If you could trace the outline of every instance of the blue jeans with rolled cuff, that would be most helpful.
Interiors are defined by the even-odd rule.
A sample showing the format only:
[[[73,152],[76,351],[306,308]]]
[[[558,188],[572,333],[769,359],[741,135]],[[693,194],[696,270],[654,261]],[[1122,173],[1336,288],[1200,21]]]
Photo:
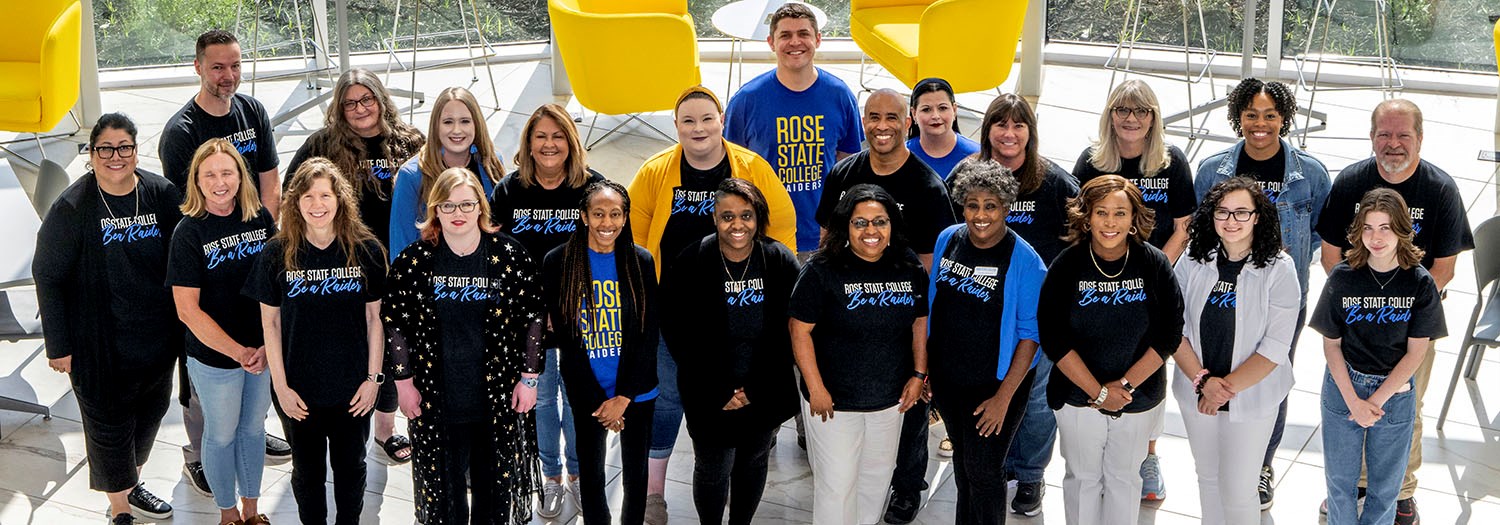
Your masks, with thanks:
[[[1415,390],[1411,389],[1395,394],[1381,407],[1385,413],[1372,427],[1365,428],[1349,418],[1350,412],[1330,373],[1326,372],[1322,393],[1322,437],[1328,498],[1327,525],[1386,525],[1394,522],[1396,514],[1395,505],[1407,464],[1415,416]],[[1356,395],[1365,400],[1385,382],[1386,376],[1364,374],[1349,368],[1349,376]],[[1362,514],[1357,512],[1357,488],[1362,462],[1368,473],[1368,488]]]

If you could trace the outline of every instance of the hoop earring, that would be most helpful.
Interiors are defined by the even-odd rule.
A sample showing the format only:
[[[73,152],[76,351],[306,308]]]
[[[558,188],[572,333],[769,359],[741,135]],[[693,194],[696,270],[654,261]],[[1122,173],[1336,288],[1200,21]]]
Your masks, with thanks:
[[[1132,226],[1129,231],[1130,236],[1131,235],[1136,235],[1138,231],[1136,227]]]

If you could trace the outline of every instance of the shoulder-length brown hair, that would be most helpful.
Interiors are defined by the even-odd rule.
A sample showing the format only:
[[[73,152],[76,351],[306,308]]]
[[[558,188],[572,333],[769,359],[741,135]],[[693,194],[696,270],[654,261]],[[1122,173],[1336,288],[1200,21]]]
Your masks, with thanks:
[[[1373,212],[1382,212],[1388,215],[1392,232],[1396,235],[1398,241],[1395,251],[1396,259],[1400,268],[1405,269],[1420,264],[1426,252],[1415,246],[1413,241],[1415,233],[1409,210],[1402,196],[1394,190],[1387,188],[1377,188],[1366,193],[1360,200],[1358,210],[1347,230],[1346,238],[1351,247],[1345,251],[1346,260],[1350,266],[1357,269],[1368,265],[1370,254],[1368,249],[1363,243],[1362,234],[1365,221],[1368,215]]]
[[[443,90],[434,101],[429,122],[429,128],[425,143],[418,154],[421,182],[418,195],[426,196],[432,188],[435,178],[446,170],[442,157],[443,149],[439,132],[439,126],[442,121],[442,110],[449,102],[457,101],[465,105],[474,123],[473,154],[485,171],[492,183],[497,183],[504,174],[504,167],[488,131],[486,122],[480,106],[470,91],[462,87],[450,87]],[[481,189],[475,193],[484,193]]]
[[[361,172],[360,162],[368,156],[364,139],[354,132],[345,117],[342,104],[349,90],[357,84],[370,90],[379,107],[380,136],[384,137],[384,152],[376,152],[390,163],[393,175],[398,167],[412,157],[425,140],[420,130],[402,121],[388,91],[374,73],[364,69],[356,68],[346,72],[335,83],[331,105],[325,115],[325,127],[308,138],[313,155],[328,158],[352,185],[355,197],[359,198],[367,191],[377,192],[384,200],[389,198],[381,193],[380,185],[367,174]]]
[[[359,203],[352,186],[331,160],[320,157],[315,157],[304,161],[293,175],[287,191],[283,194],[279,209],[279,230],[273,238],[282,243],[284,269],[288,271],[299,269],[298,254],[305,239],[307,226],[300,209],[300,198],[309,191],[314,182],[319,179],[328,179],[338,203],[332,224],[335,234],[335,242],[341,245],[345,253],[347,266],[358,266],[360,245],[377,238],[360,218]],[[380,256],[384,261],[385,253],[381,248]]]
[[[513,159],[517,167],[517,177],[524,188],[536,184],[536,163],[530,153],[533,136],[541,119],[545,118],[553,121],[567,138],[567,157],[564,162],[563,169],[565,176],[563,184],[570,188],[581,188],[588,181],[587,154],[581,143],[578,132],[566,109],[559,105],[548,103],[537,108],[524,125],[520,140],[519,148]]]
[[[462,166],[447,169],[435,178],[431,188],[426,195],[424,220],[416,225],[421,234],[421,240],[436,244],[441,234],[441,221],[437,207],[449,199],[455,189],[461,187],[470,187],[477,197],[479,217],[478,222],[479,228],[485,233],[496,233],[499,227],[492,223],[490,206],[477,175]]]
[[[1133,224],[1130,233],[1130,238],[1138,243],[1146,243],[1154,227],[1154,212],[1145,204],[1140,189],[1128,180],[1116,174],[1108,174],[1093,178],[1082,186],[1078,195],[1068,200],[1067,221],[1069,230],[1064,239],[1071,243],[1084,242],[1089,239],[1088,223],[1091,211],[1100,201],[1116,192],[1124,191],[1131,204]]]
[[[1046,163],[1039,153],[1039,134],[1035,112],[1023,97],[1009,93],[998,95],[987,108],[979,131],[980,147],[977,156],[981,159],[993,160],[993,148],[988,137],[991,127],[1008,121],[1028,125],[1028,139],[1023,163],[1013,174],[1019,182],[1019,194],[1027,194],[1039,188],[1044,181],[1046,170]]]
[[[234,160],[239,176],[239,186],[236,197],[236,203],[240,210],[241,222],[252,221],[259,213],[261,205],[255,181],[250,175],[250,170],[246,162],[232,143],[223,138],[212,138],[198,147],[193,156],[184,190],[185,199],[180,209],[185,216],[201,218],[207,215],[206,198],[199,186],[199,170],[203,162],[215,154],[225,154]]]

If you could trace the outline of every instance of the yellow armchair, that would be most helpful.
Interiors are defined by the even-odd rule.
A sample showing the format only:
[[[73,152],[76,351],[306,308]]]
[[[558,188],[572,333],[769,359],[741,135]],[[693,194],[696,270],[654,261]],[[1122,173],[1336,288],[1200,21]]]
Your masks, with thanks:
[[[30,0],[11,4],[0,21],[0,34],[6,35],[6,44],[0,47],[0,86],[0,130],[39,133],[52,130],[77,101],[79,93],[81,7],[78,0]]]
[[[670,110],[683,90],[701,83],[696,33],[685,0],[548,0],[549,12],[557,46],[574,93],[581,105],[600,114],[629,115],[620,125],[632,119],[646,123],[633,114]],[[621,126],[616,126],[598,140],[603,140]]]
[[[997,87],[1008,78],[1025,18],[1028,0],[851,0],[850,35],[864,53],[908,87],[926,77],[941,77],[948,81],[956,92],[975,92]]]

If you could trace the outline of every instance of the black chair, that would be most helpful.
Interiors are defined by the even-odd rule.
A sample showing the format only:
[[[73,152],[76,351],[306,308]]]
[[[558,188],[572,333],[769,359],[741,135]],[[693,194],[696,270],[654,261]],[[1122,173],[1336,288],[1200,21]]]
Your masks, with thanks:
[[[1477,287],[1476,303],[1464,333],[1465,337],[1460,349],[1436,428],[1442,430],[1461,375],[1469,381],[1475,380],[1486,348],[1500,346],[1500,286],[1493,286],[1500,277],[1500,217],[1492,217],[1479,225],[1474,231],[1475,247],[1473,254]]]
[[[42,339],[43,335],[33,280],[28,277],[0,284],[0,340],[11,342]],[[45,158],[39,166],[35,188],[29,198],[39,217],[44,218],[51,205],[69,184],[69,178],[63,167]],[[0,396],[0,410],[39,414],[46,420],[51,420],[50,407],[36,403],[8,397]]]

